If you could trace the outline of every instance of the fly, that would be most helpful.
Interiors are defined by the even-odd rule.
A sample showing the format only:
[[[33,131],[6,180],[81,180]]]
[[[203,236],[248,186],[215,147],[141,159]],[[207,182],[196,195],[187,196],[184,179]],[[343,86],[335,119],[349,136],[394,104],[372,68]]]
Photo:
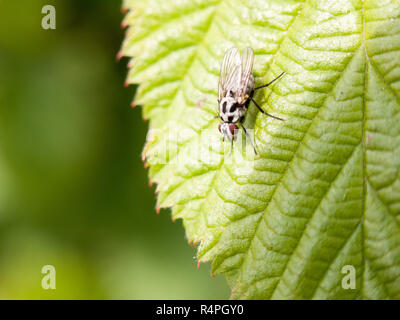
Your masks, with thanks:
[[[283,119],[265,112],[256,102],[253,97],[256,90],[267,87],[284,75],[284,71],[277,77],[268,83],[258,87],[254,87],[253,65],[254,59],[254,54],[252,48],[245,48],[241,55],[237,47],[233,47],[226,52],[222,62],[220,73],[218,89],[219,119],[223,122],[219,124],[218,129],[223,136],[223,140],[228,139],[231,143],[231,151],[232,153],[233,143],[237,137],[236,135],[239,129],[238,124],[241,126],[252,146],[257,156],[257,152],[249,134],[243,124],[247,110],[251,101],[253,102],[260,112],[273,118],[283,121]]]

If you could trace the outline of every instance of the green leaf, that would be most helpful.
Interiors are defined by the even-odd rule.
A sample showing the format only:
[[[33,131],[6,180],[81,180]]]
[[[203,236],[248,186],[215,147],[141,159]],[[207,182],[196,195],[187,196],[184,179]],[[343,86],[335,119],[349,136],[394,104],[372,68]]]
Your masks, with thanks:
[[[182,218],[189,241],[199,244],[198,261],[211,261],[213,273],[225,273],[232,289],[232,299],[399,299],[400,295],[400,2],[388,0],[248,0],[179,0],[131,0],[124,3],[129,10],[125,20],[129,27],[122,51],[125,56],[133,57],[127,82],[140,84],[135,100],[137,104],[143,105],[144,117],[150,120],[150,130],[143,154],[150,168],[150,178],[158,184],[158,207],[172,207],[173,218]],[[229,155],[230,144],[222,142],[217,128],[219,120],[214,118],[217,108],[217,84],[220,64],[225,51],[232,46],[253,48],[256,56],[254,70],[257,84],[263,84],[285,71],[286,75],[274,85],[256,95],[256,99],[267,112],[287,119],[281,122],[263,115],[252,104],[244,124],[254,131],[259,156],[255,156],[245,138],[235,143],[233,156]],[[345,289],[341,283],[348,274],[341,268],[349,264],[355,268],[355,289]]]

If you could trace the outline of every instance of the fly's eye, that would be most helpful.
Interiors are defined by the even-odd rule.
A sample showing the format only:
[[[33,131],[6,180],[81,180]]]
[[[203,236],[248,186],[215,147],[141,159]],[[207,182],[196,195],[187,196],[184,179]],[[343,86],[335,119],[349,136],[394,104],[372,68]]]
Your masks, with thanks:
[[[229,126],[229,130],[232,136],[236,135],[235,134],[235,130],[237,132],[239,128],[238,127],[236,124],[230,124]]]

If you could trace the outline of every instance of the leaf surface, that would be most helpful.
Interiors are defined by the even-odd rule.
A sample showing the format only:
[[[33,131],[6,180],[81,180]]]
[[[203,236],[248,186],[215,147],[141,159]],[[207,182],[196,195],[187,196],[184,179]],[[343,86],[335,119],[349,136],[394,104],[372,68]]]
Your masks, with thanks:
[[[171,207],[173,218],[182,218],[189,241],[199,244],[198,261],[211,261],[213,273],[226,273],[234,299],[400,299],[400,2],[387,0],[311,0],[305,1],[283,0],[182,0],[176,1],[154,0],[129,0],[124,5],[129,9],[124,22],[130,26],[121,53],[132,58],[127,82],[140,84],[135,101],[143,106],[144,117],[150,120],[150,130],[143,154],[150,168],[150,179],[158,184],[158,207]],[[232,46],[253,48],[255,55],[254,73],[257,86],[266,83],[284,71],[286,75],[272,86],[256,94],[256,99],[263,109],[287,120],[281,122],[263,115],[252,105],[249,109],[245,124],[254,134],[259,156],[255,156],[243,135],[235,144],[233,156],[229,155],[230,144],[222,142],[217,127],[217,87],[220,63],[226,50]],[[356,277],[355,289],[344,289],[342,283],[346,273],[341,269],[349,265],[354,268]]]

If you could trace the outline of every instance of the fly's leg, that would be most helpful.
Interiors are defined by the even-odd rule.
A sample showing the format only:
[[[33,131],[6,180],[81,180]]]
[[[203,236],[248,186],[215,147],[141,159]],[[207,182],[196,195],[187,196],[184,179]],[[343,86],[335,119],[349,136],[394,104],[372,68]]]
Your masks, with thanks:
[[[278,117],[270,114],[264,111],[256,102],[252,97],[251,100],[256,106],[259,110],[260,112],[266,115],[276,119],[279,120],[284,121],[284,119]]]
[[[264,85],[254,88],[254,91],[259,89],[264,88],[269,86],[284,75],[286,73],[284,72],[283,71],[280,75],[268,83]]]
[[[285,73],[286,72],[282,72],[280,75],[268,83],[264,85],[254,88],[249,96],[249,98],[247,102],[250,103],[251,100],[256,106],[259,110],[260,112],[266,115],[276,119],[279,120],[284,121],[284,119],[278,117],[270,114],[264,111],[256,102],[253,98],[253,97],[255,90],[256,90],[267,87],[274,83],[277,80],[282,77]],[[248,104],[247,105],[248,107]]]

